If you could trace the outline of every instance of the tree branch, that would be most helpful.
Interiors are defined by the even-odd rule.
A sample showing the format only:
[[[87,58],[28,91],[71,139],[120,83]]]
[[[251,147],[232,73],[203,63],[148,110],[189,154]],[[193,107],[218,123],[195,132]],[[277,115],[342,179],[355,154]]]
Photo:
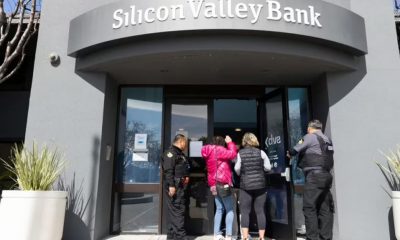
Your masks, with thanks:
[[[31,37],[37,33],[37,30],[34,30],[25,43],[22,50],[22,55],[20,60],[17,65],[8,75],[3,78],[0,79],[0,84],[8,80],[9,79],[19,70],[22,65],[24,61],[26,56],[25,49],[27,45],[28,44]]]
[[[16,32],[12,40],[8,42],[4,60],[0,67],[0,84],[10,78],[20,67],[22,63],[25,58],[25,48],[27,44],[31,38],[37,31],[37,25],[38,19],[36,19],[36,0],[29,0],[25,4],[23,0],[19,0],[18,4],[20,4],[21,11],[20,12],[20,21]],[[22,27],[24,19],[25,10],[29,1],[31,4],[31,11],[29,21],[26,28],[22,34]],[[10,64],[14,62],[20,56],[20,60],[15,68],[8,74],[7,73]],[[1,45],[1,38],[0,40],[0,47]]]
[[[5,55],[5,59],[7,59],[9,56],[11,52],[14,48],[16,44],[18,39],[20,39],[21,34],[22,30],[22,26],[23,24],[26,7],[26,6],[24,3],[20,12],[20,18],[16,32],[14,35],[13,39],[7,44],[7,47]]]
[[[19,12],[22,5],[22,0],[18,0],[18,2],[16,8],[15,8],[13,13],[11,13],[7,20],[7,22],[6,24],[2,25],[1,28],[0,35],[1,33],[0,42],[0,48],[3,46],[8,36],[11,25],[13,20],[18,12]],[[5,0],[0,0],[0,1],[4,1]],[[4,26],[4,25],[5,25],[5,29]]]

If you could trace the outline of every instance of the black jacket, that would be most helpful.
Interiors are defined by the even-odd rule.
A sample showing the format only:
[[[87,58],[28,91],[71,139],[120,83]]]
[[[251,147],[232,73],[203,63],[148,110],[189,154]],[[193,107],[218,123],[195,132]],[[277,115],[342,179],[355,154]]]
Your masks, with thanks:
[[[262,189],[266,187],[265,180],[264,165],[264,161],[261,156],[261,150],[257,148],[249,147],[240,150],[239,152],[241,160],[241,168],[240,188],[246,190],[253,190]]]
[[[168,186],[176,186],[176,180],[186,176],[189,176],[189,172],[190,166],[188,160],[182,151],[182,150],[175,146],[172,146],[164,152],[162,159],[162,164],[165,181]]]

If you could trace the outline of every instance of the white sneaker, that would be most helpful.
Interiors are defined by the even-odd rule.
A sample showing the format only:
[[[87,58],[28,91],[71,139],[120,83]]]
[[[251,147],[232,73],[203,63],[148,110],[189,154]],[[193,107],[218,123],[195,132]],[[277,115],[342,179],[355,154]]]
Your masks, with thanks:
[[[215,235],[214,240],[225,240],[225,238],[223,237],[224,236],[220,234],[216,236]]]

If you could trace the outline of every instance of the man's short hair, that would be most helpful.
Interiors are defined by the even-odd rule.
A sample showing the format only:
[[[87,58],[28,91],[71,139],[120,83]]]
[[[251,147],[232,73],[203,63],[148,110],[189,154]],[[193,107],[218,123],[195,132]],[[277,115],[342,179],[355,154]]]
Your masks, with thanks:
[[[308,123],[308,127],[311,128],[315,129],[322,130],[323,126],[323,125],[319,120],[315,119],[313,120],[312,120]]]
[[[183,141],[187,141],[187,137],[182,134],[178,134],[174,137],[173,142],[173,143],[177,143],[183,140]]]

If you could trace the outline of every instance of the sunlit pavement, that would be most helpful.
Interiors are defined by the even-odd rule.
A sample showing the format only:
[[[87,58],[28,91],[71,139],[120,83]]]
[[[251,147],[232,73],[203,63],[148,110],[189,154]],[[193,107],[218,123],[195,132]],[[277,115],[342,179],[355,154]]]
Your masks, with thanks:
[[[166,240],[166,235],[121,235],[117,236],[111,236],[104,239],[105,240]],[[199,236],[197,237],[190,237],[191,240],[213,240],[213,236]],[[304,238],[297,238],[297,240],[304,240]],[[272,240],[267,238],[266,240]],[[280,239],[275,239],[278,240]]]
[[[103,239],[105,240],[165,240],[167,239],[166,235],[120,235],[118,236],[114,236]],[[213,237],[211,236],[201,236],[197,237],[190,237],[191,240],[213,240]]]

